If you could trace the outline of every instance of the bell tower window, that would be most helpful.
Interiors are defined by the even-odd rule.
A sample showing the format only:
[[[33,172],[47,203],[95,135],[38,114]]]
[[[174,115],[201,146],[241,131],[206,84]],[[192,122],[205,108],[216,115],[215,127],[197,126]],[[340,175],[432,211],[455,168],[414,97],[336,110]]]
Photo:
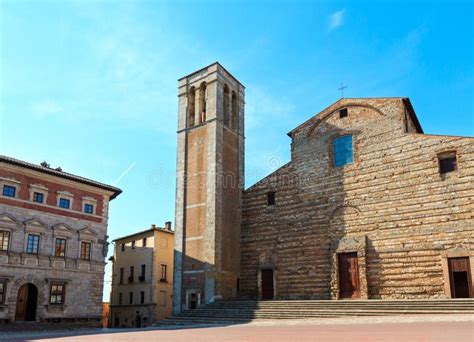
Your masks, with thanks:
[[[238,115],[237,96],[236,94],[233,90],[232,92],[231,100],[232,118],[232,128],[236,130],[238,129]]]
[[[195,87],[191,87],[188,93],[188,127],[191,127],[195,125]]]
[[[204,82],[200,84],[199,93],[199,122],[202,123],[206,121],[206,108],[207,104],[206,102],[207,90],[207,86],[205,82]]]
[[[227,84],[224,85],[223,96],[223,108],[224,124],[225,126],[230,127],[230,122],[229,103],[229,89],[227,85]]]

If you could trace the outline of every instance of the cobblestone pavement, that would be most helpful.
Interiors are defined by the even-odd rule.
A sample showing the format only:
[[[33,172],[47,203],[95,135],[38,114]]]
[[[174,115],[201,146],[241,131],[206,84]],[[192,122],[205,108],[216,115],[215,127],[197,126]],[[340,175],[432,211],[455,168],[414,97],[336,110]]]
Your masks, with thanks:
[[[0,330],[0,341],[20,340],[69,341],[160,341],[181,342],[238,341],[290,341],[294,342],[307,341],[347,341],[356,342],[360,341],[395,342],[415,341],[419,342],[444,341],[474,342],[474,316],[441,316],[431,317],[405,316],[403,317],[375,317],[339,319],[295,320],[259,321],[240,325],[214,326],[206,326],[200,325],[175,327],[171,326],[152,327],[141,329],[80,329],[69,331],[7,332]]]

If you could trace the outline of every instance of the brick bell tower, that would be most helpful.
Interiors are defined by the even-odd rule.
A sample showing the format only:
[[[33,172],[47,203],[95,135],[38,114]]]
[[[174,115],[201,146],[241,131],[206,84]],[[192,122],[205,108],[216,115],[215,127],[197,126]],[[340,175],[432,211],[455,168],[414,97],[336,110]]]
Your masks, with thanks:
[[[192,309],[219,299],[229,299],[237,297],[240,267],[240,244],[241,202],[244,180],[244,86],[217,62],[178,80],[178,98],[177,165],[175,236],[173,313],[176,314],[186,309]]]

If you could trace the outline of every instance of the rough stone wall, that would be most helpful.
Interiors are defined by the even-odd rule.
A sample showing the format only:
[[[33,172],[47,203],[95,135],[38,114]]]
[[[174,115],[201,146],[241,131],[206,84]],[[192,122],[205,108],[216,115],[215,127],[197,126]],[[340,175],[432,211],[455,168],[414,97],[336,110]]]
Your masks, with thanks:
[[[401,98],[385,99],[342,99],[291,132],[292,142],[292,161],[244,192],[241,248],[241,293],[242,297],[259,298],[259,273],[262,268],[273,268],[276,281],[275,288],[276,298],[338,298],[337,263],[334,262],[338,243],[349,237],[365,241],[365,247],[354,247],[359,259],[359,274],[366,279],[366,289],[361,285],[362,297],[375,298],[421,298],[450,296],[446,262],[448,255],[473,256],[474,242],[474,138],[426,135],[417,133],[413,122],[409,121],[407,134],[405,122],[407,108]],[[338,169],[333,166],[332,139],[348,133],[353,134],[354,146],[354,162]],[[437,155],[441,152],[454,150],[457,154],[458,171],[440,176]],[[276,206],[267,206],[266,196],[267,191],[276,191]],[[348,107],[349,117],[339,118],[338,110]]]

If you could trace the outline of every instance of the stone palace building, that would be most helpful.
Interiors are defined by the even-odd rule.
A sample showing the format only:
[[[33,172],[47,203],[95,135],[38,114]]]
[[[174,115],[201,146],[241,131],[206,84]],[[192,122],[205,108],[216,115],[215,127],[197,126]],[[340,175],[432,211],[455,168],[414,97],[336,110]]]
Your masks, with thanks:
[[[121,193],[120,189],[55,169],[44,163],[37,165],[0,155],[0,322],[24,321],[59,322],[83,322],[100,325],[101,321],[105,258],[108,250],[107,231],[109,202]]]
[[[409,99],[404,97],[382,98],[342,98],[288,133],[291,140],[291,161],[244,191],[244,86],[217,62],[179,80],[175,254],[174,313],[221,299],[243,298],[254,299],[337,299],[460,298],[473,297],[474,251],[474,139],[470,137],[431,135],[424,133]]]

